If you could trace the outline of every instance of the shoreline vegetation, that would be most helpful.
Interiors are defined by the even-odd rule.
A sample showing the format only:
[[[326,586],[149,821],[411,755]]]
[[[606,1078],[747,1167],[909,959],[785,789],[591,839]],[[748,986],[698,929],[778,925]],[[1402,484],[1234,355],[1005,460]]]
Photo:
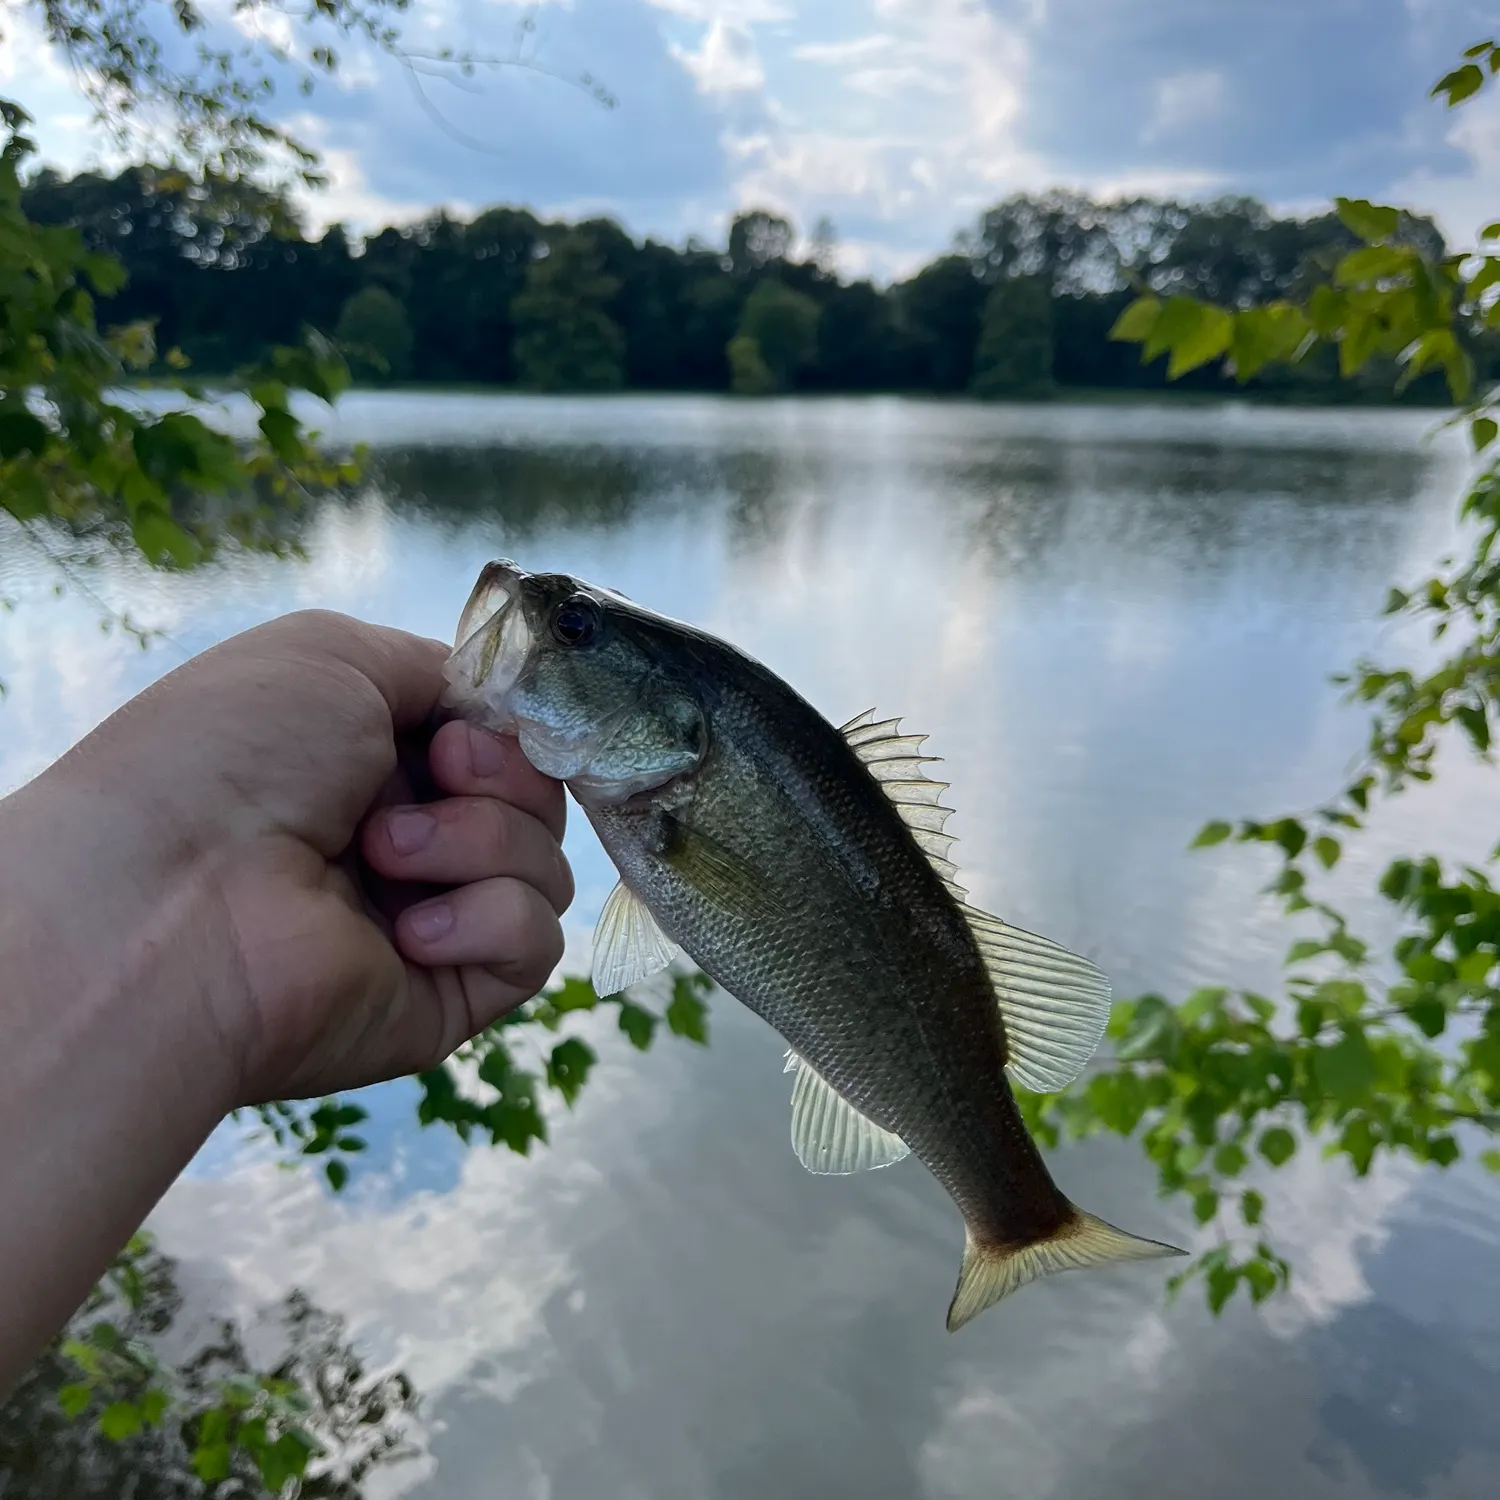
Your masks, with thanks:
[[[804,243],[789,220],[759,209],[734,218],[724,246],[634,239],[612,220],[544,221],[523,208],[493,207],[466,222],[441,213],[356,240],[337,224],[311,239],[286,199],[249,183],[138,165],[112,176],[35,171],[21,191],[31,221],[77,230],[89,250],[118,257],[127,280],[97,306],[100,326],[151,323],[155,348],[133,383],[193,378],[206,390],[315,330],[339,345],[360,388],[459,393],[712,393],[1087,402],[1248,400],[1281,405],[1444,405],[1446,394],[1436,371],[1403,385],[1394,361],[1374,361],[1354,380],[1341,377],[1336,351],[1324,344],[1241,385],[1226,370],[1203,368],[1169,382],[1165,356],[1143,364],[1137,347],[1113,337],[1121,313],[1143,291],[1249,309],[1326,284],[1358,241],[1335,213],[1282,219],[1250,197],[1188,203],[1150,198],[1103,202],[1063,192],[1011,197],[986,212],[933,261],[889,287],[839,275],[837,233],[823,220]],[[1481,382],[1500,374],[1500,335],[1478,323],[1464,334]],[[1399,238],[1436,259],[1447,250],[1432,221],[1403,214]]]

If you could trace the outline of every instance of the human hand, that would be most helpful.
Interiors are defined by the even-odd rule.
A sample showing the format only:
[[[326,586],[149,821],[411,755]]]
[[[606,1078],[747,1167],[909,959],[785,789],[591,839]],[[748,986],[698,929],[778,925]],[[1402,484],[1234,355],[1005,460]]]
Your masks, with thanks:
[[[424,725],[442,689],[443,644],[318,611],[288,616],[225,642],[172,673],[105,723],[41,778],[73,812],[66,823],[93,869],[132,872],[127,888],[94,894],[89,945],[100,962],[148,931],[195,947],[196,994],[163,996],[161,1002],[198,1006],[225,1051],[227,1106],[329,1092],[427,1068],[544,985],[562,952],[559,917],[572,899],[572,880],[560,848],[565,816],[562,788],[529,766],[516,744],[454,722],[432,736],[427,762],[442,799],[417,808],[397,763],[398,742]],[[384,913],[373,902],[369,872],[390,881],[423,883],[386,888]]]

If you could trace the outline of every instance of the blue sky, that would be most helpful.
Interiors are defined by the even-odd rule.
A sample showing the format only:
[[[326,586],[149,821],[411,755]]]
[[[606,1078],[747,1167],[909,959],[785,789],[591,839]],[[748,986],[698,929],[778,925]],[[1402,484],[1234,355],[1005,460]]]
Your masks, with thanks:
[[[836,224],[844,268],[889,277],[939,252],[982,207],[1014,190],[1063,185],[1100,193],[1249,191],[1285,208],[1315,207],[1339,191],[1395,199],[1435,213],[1457,241],[1500,214],[1500,109],[1484,99],[1451,116],[1425,97],[1428,85],[1491,26],[1483,8],[1463,0],[817,0],[554,0],[524,7],[509,0],[414,0],[404,22],[407,47],[430,52],[446,45],[510,57],[520,20],[532,18],[524,68],[503,67],[462,88],[438,78],[414,80],[389,58],[344,47],[345,78],[277,106],[324,155],[334,185],[307,206],[312,219],[369,227],[445,205],[462,212],[505,201],[552,213],[611,212],[637,234],[718,239],[736,208],[760,204],[788,213],[804,232],[824,213]],[[24,29],[8,31],[0,57],[0,92],[15,93],[37,118],[44,153],[70,167],[99,155],[67,74]],[[309,44],[278,12],[240,12],[217,0],[219,23]],[[570,81],[589,72],[618,99],[608,110]]]

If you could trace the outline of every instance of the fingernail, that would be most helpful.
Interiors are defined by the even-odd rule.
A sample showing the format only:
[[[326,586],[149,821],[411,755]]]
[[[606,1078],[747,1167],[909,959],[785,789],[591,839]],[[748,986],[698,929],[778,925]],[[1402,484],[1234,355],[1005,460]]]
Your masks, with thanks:
[[[478,779],[484,780],[496,777],[504,770],[507,758],[507,748],[500,738],[486,731],[471,728],[469,738],[471,772]]]
[[[454,912],[450,903],[441,900],[427,903],[412,909],[408,914],[407,920],[412,934],[421,941],[428,942],[437,940],[446,934],[454,925]]]
[[[387,834],[392,847],[398,855],[410,855],[423,848],[429,841],[436,827],[436,821],[432,815],[418,809],[404,809],[387,814]]]

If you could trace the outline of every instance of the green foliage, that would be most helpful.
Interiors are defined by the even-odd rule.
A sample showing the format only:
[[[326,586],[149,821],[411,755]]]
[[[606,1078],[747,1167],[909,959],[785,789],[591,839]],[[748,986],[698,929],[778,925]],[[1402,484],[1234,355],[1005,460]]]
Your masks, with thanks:
[[[731,390],[737,395],[767,395],[776,392],[777,383],[761,354],[759,346],[754,338],[741,334],[730,340],[725,347],[731,374]]]
[[[1245,991],[1203,990],[1175,1005],[1154,994],[1116,1006],[1110,1025],[1114,1056],[1061,1094],[1024,1105],[1044,1141],[1105,1131],[1138,1136],[1157,1169],[1161,1191],[1188,1196],[1198,1222],[1217,1224],[1220,1242],[1176,1280],[1200,1279],[1215,1313],[1244,1285],[1255,1303],[1287,1284],[1292,1271],[1266,1235],[1262,1193],[1238,1184],[1252,1171],[1274,1170],[1313,1145],[1362,1178],[1386,1155],[1447,1168],[1472,1144],[1500,1132],[1500,896],[1489,869],[1413,854],[1392,860],[1379,878],[1378,893],[1393,910],[1399,935],[1379,961],[1314,885],[1366,826],[1376,803],[1435,776],[1439,746],[1449,740],[1488,760],[1500,699],[1500,466],[1492,459],[1479,471],[1461,505],[1468,554],[1414,587],[1391,589],[1385,613],[1423,624],[1450,653],[1427,671],[1361,661],[1343,682],[1351,700],[1373,710],[1365,759],[1338,793],[1309,814],[1204,825],[1192,847],[1258,843],[1279,866],[1269,887],[1291,917],[1314,928],[1287,950],[1285,992],[1275,1000]],[[1433,255],[1410,235],[1406,215],[1363,200],[1338,199],[1338,218],[1363,244],[1344,252],[1300,299],[1251,309],[1217,307],[1191,297],[1140,296],[1121,312],[1113,335],[1143,345],[1143,359],[1168,353],[1177,372],[1224,354],[1242,380],[1267,364],[1300,362],[1317,343],[1335,346],[1346,379],[1378,355],[1400,361],[1407,377],[1439,367],[1477,454],[1489,450],[1499,430],[1493,391],[1474,392],[1469,348],[1477,327],[1494,325],[1500,259]],[[1489,75],[1470,62],[1436,88],[1454,105],[1481,89]],[[1500,53],[1487,42],[1469,53],[1495,72]],[[1500,1152],[1488,1149],[1480,1160],[1500,1170]]]
[[[820,308],[810,297],[789,288],[776,278],[765,278],[756,283],[745,303],[737,336],[727,347],[736,391],[749,394],[771,389],[786,390],[792,385],[799,371],[812,360],[816,352]]]
[[[410,322],[404,306],[384,287],[367,286],[349,298],[341,309],[334,335],[356,371],[379,378],[402,379],[409,373],[413,338]]]
[[[120,384],[158,362],[153,328],[145,321],[101,330],[96,321],[96,300],[120,289],[125,278],[116,258],[88,248],[77,230],[33,224],[21,206],[20,166],[32,149],[20,110],[0,102],[7,137],[0,158],[0,507],[51,551],[58,533],[89,534],[136,549],[160,567],[189,567],[227,539],[251,546],[283,547],[274,517],[307,486],[347,479],[354,469],[325,462],[310,445],[289,404],[294,390],[307,390],[331,402],[345,383],[344,367],[330,346],[312,334],[301,349],[271,349],[258,367],[243,371],[238,384],[258,409],[259,440],[237,445],[188,410],[152,411],[115,395]],[[183,363],[169,351],[168,366]]]
[[[1033,397],[1050,393],[1053,388],[1053,306],[1049,288],[1040,277],[1014,276],[998,282],[989,291],[983,307],[971,386],[973,393],[985,397]]]
[[[542,257],[533,261],[511,310],[516,330],[515,358],[518,376],[523,383],[542,391],[608,391],[623,385],[624,336],[607,309],[619,288],[618,279],[607,274],[601,250],[591,235],[579,230],[555,239]]]
[[[173,1263],[140,1234],[119,1255],[88,1300],[0,1408],[0,1493],[24,1493],[39,1500],[89,1494],[143,1493],[183,1500],[229,1494],[357,1500],[362,1480],[376,1465],[412,1455],[402,1427],[415,1406],[411,1385],[401,1374],[371,1377],[343,1337],[343,1327],[294,1291],[279,1310],[286,1351],[269,1367],[253,1362],[234,1323],[221,1323],[203,1345],[176,1364],[162,1356],[163,1343],[181,1307]]]
[[[579,1036],[564,1036],[543,1054],[539,1069],[520,1060],[536,1051],[540,1033],[564,1033],[570,1015],[616,1006],[619,1030],[637,1050],[648,1050],[662,1020],[673,1035],[702,1045],[708,1041],[706,996],[712,984],[701,972],[673,974],[669,1002],[660,1015],[627,994],[599,998],[587,980],[571,977],[509,1014],[459,1049],[452,1059],[419,1076],[422,1093],[417,1112],[419,1124],[446,1126],[467,1144],[484,1140],[528,1156],[533,1143],[549,1139],[541,1101],[549,1088],[571,1107],[597,1061],[594,1050]],[[322,1161],[324,1173],[336,1192],[348,1183],[353,1157],[366,1148],[363,1140],[351,1131],[366,1117],[362,1107],[336,1097],[316,1102],[275,1102],[249,1111],[282,1150]]]

